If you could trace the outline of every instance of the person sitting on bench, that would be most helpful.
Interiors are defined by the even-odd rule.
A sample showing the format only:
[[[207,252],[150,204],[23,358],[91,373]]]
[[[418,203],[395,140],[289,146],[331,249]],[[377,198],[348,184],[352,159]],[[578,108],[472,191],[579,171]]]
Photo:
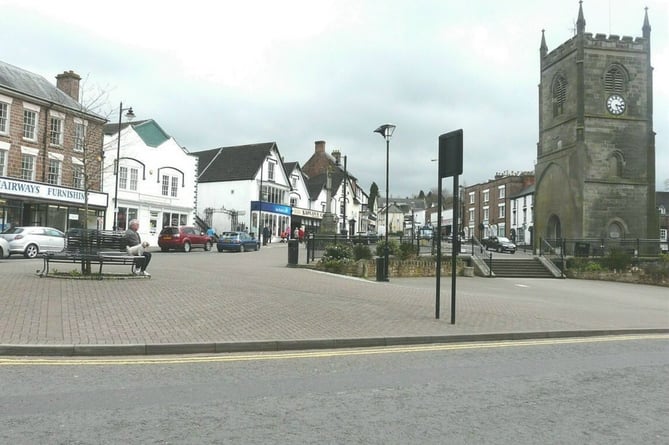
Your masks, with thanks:
[[[127,245],[131,247],[142,244],[140,236],[137,231],[139,227],[139,221],[136,219],[132,219],[129,223],[129,229],[125,233],[127,241]],[[137,266],[141,269],[137,274],[149,277],[150,275],[146,270],[150,262],[152,254],[146,250],[141,254],[144,258],[144,262],[137,261]]]

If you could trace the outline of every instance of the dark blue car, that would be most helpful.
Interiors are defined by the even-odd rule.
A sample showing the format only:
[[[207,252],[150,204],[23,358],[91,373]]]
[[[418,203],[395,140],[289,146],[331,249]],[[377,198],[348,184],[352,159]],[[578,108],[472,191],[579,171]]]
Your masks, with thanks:
[[[219,252],[228,251],[240,252],[251,251],[257,251],[259,248],[259,241],[245,232],[235,232],[223,232],[218,239],[217,244],[217,249]]]

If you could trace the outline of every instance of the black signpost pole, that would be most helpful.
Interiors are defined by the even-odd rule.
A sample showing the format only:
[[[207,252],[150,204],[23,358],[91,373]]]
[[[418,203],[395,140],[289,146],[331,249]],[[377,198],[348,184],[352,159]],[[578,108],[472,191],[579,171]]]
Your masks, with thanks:
[[[451,324],[455,324],[456,284],[456,266],[457,254],[459,250],[459,243],[457,219],[458,219],[458,201],[456,195],[459,189],[458,176],[462,174],[463,164],[463,131],[460,129],[439,136],[439,163],[438,196],[439,207],[438,213],[437,254],[436,269],[436,318],[439,318],[440,308],[441,245],[441,232],[442,182],[442,178],[453,176],[454,197],[453,206],[453,229],[452,258],[451,256],[452,266],[451,311]]]

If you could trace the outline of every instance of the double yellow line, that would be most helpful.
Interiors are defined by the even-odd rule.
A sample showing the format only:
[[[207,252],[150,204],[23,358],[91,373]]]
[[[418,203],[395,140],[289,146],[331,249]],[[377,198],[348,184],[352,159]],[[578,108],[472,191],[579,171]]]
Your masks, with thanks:
[[[94,357],[82,358],[44,358],[40,357],[0,358],[0,366],[67,366],[134,365],[156,365],[231,362],[274,360],[305,359],[371,355],[466,350],[570,344],[648,340],[669,340],[669,334],[648,334],[646,335],[628,335],[596,337],[501,341],[493,342],[455,343],[367,348],[356,349],[318,350],[290,352],[205,355],[169,357],[164,356],[154,357],[135,356],[131,357],[103,358]]]

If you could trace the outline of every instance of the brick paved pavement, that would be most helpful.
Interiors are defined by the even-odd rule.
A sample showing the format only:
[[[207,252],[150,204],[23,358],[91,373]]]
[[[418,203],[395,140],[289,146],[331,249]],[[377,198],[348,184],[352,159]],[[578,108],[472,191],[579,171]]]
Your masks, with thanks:
[[[150,267],[151,279],[88,281],[38,277],[34,272],[42,266],[41,261],[14,257],[0,261],[0,354],[133,354],[201,352],[374,345],[471,339],[549,336],[640,331],[644,330],[669,331],[669,293],[666,288],[605,282],[565,280],[458,278],[456,324],[450,324],[450,277],[442,277],[441,318],[435,319],[435,278],[393,278],[385,283],[320,273],[312,270],[286,267],[287,249],[285,244],[272,244],[258,251],[243,254],[194,251],[188,254],[155,252]],[[109,266],[108,271],[124,272],[124,266]],[[300,263],[305,263],[305,250],[300,248]],[[72,266],[59,264],[57,270],[71,270]]]

